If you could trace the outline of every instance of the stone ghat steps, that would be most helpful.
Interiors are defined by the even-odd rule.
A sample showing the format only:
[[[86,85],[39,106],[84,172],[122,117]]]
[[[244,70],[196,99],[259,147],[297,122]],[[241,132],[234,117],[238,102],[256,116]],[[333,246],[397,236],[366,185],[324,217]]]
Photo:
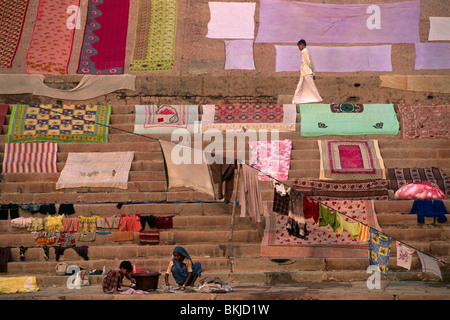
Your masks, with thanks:
[[[230,261],[225,258],[206,258],[192,256],[193,261],[202,263],[202,278],[211,275],[233,283],[266,284],[336,281],[366,281],[372,273],[367,271],[369,263],[367,258],[327,258],[291,259],[286,260],[265,258],[235,258],[231,259],[232,269],[230,271]],[[55,276],[55,268],[59,262],[54,261],[38,262],[22,262],[9,262],[8,267],[8,276],[15,276],[20,274],[37,276],[38,284],[47,286],[56,285],[63,285],[67,283],[68,275]],[[419,259],[414,256],[410,271],[396,265],[395,259],[390,259],[388,266],[388,281],[440,281],[439,277],[430,273],[423,273]],[[158,284],[164,285],[164,275],[171,257],[170,253],[166,258],[134,259],[129,259],[143,270],[161,273]],[[103,269],[110,270],[117,267],[121,260],[107,260],[90,261],[78,260],[65,260],[66,264],[77,266],[86,270]],[[92,285],[101,284],[104,276],[89,276]],[[450,270],[440,268],[444,282],[448,282],[450,278]],[[175,283],[171,275],[168,282]],[[450,260],[446,258],[446,266]],[[71,251],[67,250],[66,255]]]

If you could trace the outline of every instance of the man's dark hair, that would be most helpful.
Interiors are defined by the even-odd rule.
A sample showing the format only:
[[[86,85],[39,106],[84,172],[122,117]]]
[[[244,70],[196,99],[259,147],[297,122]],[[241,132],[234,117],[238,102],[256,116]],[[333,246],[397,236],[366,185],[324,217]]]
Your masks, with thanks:
[[[302,39],[298,41],[297,46],[299,46],[300,44],[304,44],[302,45],[306,46],[306,41],[303,39]]]
[[[129,272],[132,272],[133,269],[132,265],[130,261],[122,261],[119,267],[119,268],[123,268]]]

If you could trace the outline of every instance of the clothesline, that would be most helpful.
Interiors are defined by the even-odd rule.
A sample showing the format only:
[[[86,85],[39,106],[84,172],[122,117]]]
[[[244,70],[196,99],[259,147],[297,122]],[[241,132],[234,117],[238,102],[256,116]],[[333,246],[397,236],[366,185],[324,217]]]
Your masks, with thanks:
[[[312,198],[311,196],[305,195],[291,186],[275,178],[259,169],[256,168],[248,164],[241,160],[238,160],[238,163],[246,165],[258,171],[272,179],[290,188],[301,195],[305,196],[313,200],[323,206],[333,210],[336,212],[345,216],[367,227],[372,228],[366,224],[361,222],[360,221],[341,212]],[[82,120],[86,122],[104,126],[110,128],[135,135],[143,137],[148,138],[155,141],[160,141],[161,139],[156,138],[137,133],[127,130],[114,127],[108,124],[98,123],[94,121],[81,119],[75,115],[66,115],[76,118],[74,119]],[[439,261],[444,264],[446,264],[446,262],[420,250],[414,247],[383,232],[378,230],[381,233],[404,245],[433,258]],[[8,100],[17,102],[17,101],[6,97],[2,97]],[[53,110],[49,110],[61,115],[64,113],[57,112]],[[29,104],[22,101],[21,100],[20,104]],[[198,150],[197,148],[188,147],[191,149]],[[44,109],[39,106],[38,109]],[[44,110],[48,111],[48,109]]]
[[[349,218],[367,227],[372,228],[374,228],[358,220],[327,205],[322,203],[322,202],[316,200],[312,197],[304,194],[297,190],[293,187],[281,181],[262,171],[244,162],[240,162],[258,171],[272,179],[280,183],[301,195],[313,200],[323,206]],[[404,245],[433,258],[439,261],[444,264],[446,264],[446,262],[420,250],[414,247],[383,232],[379,230],[378,231],[378,232],[383,234]]]

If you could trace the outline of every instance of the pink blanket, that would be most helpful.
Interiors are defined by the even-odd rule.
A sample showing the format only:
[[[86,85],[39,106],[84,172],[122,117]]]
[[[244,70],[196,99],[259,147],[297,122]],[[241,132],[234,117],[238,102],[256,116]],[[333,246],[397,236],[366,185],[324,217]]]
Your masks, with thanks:
[[[129,0],[111,0],[107,1],[101,0],[90,0],[84,37],[83,45],[79,62],[78,74],[120,74],[124,73],[124,64],[126,49],[126,43],[128,22],[129,6]]]

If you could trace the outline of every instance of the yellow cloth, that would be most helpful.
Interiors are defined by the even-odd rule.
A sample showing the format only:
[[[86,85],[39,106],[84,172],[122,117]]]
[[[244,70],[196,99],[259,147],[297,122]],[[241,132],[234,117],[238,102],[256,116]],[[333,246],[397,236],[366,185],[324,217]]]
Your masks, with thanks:
[[[79,216],[79,231],[83,231],[94,232],[97,230],[97,220],[98,216],[94,216],[90,217]]]
[[[24,276],[22,277],[0,277],[0,293],[15,293],[34,292],[39,291],[39,287],[37,285],[35,276]]]
[[[336,230],[339,233],[343,233],[341,232],[346,231],[350,233],[353,238],[358,238],[360,234],[360,229],[359,224],[358,222],[354,222],[354,223],[346,221],[344,217],[341,214],[337,213],[336,217],[338,221],[338,226]]]
[[[65,231],[64,230],[64,227],[62,223],[62,219],[64,218],[64,215],[53,216],[55,217],[50,216],[46,217],[45,220],[45,231],[48,232],[52,232],[57,230],[61,232]]]
[[[416,91],[426,91],[442,93],[450,93],[450,76],[446,75],[383,75],[379,77],[381,82],[380,86],[390,88],[401,90]]]

